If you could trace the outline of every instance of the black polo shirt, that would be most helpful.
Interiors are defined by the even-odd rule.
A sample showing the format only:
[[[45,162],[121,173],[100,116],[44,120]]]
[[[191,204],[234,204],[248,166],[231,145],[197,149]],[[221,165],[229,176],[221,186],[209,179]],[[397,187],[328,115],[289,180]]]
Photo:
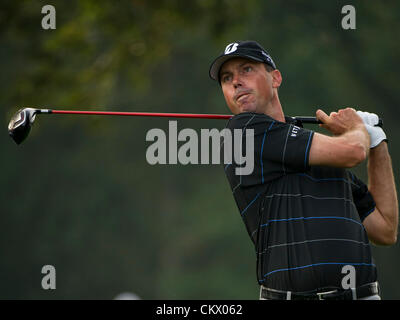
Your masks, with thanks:
[[[297,292],[301,292],[329,288],[342,288],[342,278],[347,275],[341,271],[345,265],[353,265],[356,271],[356,286],[376,281],[377,277],[376,268],[372,258],[370,244],[362,222],[375,208],[375,203],[366,185],[348,170],[340,168],[313,166],[309,165],[309,154],[314,132],[290,123],[290,118],[286,117],[286,123],[277,121],[267,115],[246,112],[232,117],[227,124],[228,129],[241,129],[243,133],[254,131],[254,169],[251,175],[237,175],[235,169],[239,167],[235,162],[223,165],[236,203],[249,235],[255,246],[257,261],[257,276],[259,284],[274,289]],[[233,143],[234,149],[241,146],[244,156],[246,140],[243,135],[241,143]]]

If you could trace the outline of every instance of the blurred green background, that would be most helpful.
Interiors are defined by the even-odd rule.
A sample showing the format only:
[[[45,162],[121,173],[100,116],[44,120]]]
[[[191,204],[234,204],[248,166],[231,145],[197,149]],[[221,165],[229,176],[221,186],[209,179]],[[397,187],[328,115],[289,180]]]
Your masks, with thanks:
[[[256,40],[269,51],[283,75],[280,98],[286,115],[314,115],[317,108],[330,112],[346,106],[377,113],[384,119],[397,185],[400,155],[398,115],[400,100],[399,70],[400,44],[396,38],[400,28],[400,3],[396,1],[263,1],[249,0],[143,1],[8,1],[0,2],[0,118],[4,133],[0,137],[1,149],[0,200],[0,269],[0,299],[112,299],[121,292],[133,292],[143,299],[258,299],[254,249],[242,222],[221,165],[148,165],[144,152],[151,143],[145,140],[146,133],[153,128],[168,129],[168,118],[39,115],[27,141],[18,147],[8,136],[6,128],[10,117],[22,106],[62,109],[85,110],[210,113],[229,113],[218,85],[207,77],[210,62],[232,41],[249,39]],[[398,244],[390,247],[372,247],[384,299],[400,299],[400,250]],[[180,119],[177,129],[224,128],[226,120]],[[341,7],[350,3],[356,8],[356,30],[343,30]],[[41,8],[50,3],[56,8],[56,30],[43,30]],[[48,263],[56,268],[56,290],[43,290],[41,268]],[[353,170],[366,182],[366,162]]]

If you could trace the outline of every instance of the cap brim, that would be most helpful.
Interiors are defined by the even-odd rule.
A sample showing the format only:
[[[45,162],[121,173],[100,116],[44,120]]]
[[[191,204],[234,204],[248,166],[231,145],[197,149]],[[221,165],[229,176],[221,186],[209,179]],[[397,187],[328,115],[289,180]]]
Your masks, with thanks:
[[[226,55],[224,54],[216,58],[211,65],[209,72],[209,75],[211,79],[218,81],[219,79],[219,72],[222,65],[227,61],[233,58],[238,57],[249,58],[247,59],[253,60],[259,62],[264,62],[263,60],[252,56],[239,53],[234,53]]]

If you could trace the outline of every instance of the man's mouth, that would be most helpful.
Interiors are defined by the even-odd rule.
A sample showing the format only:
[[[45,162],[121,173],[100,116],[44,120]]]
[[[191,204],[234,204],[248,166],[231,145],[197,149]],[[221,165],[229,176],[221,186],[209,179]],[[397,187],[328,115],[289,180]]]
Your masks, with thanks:
[[[242,100],[251,93],[249,92],[241,92],[243,93],[239,93],[236,97],[236,102],[240,102]]]

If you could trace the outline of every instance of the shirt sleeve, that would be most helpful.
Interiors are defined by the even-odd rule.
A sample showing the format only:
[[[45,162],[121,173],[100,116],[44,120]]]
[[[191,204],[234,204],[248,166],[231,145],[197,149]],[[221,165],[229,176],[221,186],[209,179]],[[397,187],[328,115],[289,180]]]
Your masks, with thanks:
[[[314,132],[289,123],[285,123],[277,121],[267,115],[254,113],[242,113],[232,118],[228,124],[228,128],[235,129],[241,129],[247,132],[252,129],[254,133],[254,169],[251,175],[242,179],[242,183],[252,185],[266,182],[274,179],[286,174],[306,171],[309,167],[309,153]],[[241,149],[245,150],[243,143]]]
[[[350,178],[352,181],[352,188],[353,200],[356,207],[358,211],[361,221],[362,221],[371,213],[375,210],[376,204],[373,198],[371,193],[369,191],[367,186],[358,178],[351,172],[349,170]]]

